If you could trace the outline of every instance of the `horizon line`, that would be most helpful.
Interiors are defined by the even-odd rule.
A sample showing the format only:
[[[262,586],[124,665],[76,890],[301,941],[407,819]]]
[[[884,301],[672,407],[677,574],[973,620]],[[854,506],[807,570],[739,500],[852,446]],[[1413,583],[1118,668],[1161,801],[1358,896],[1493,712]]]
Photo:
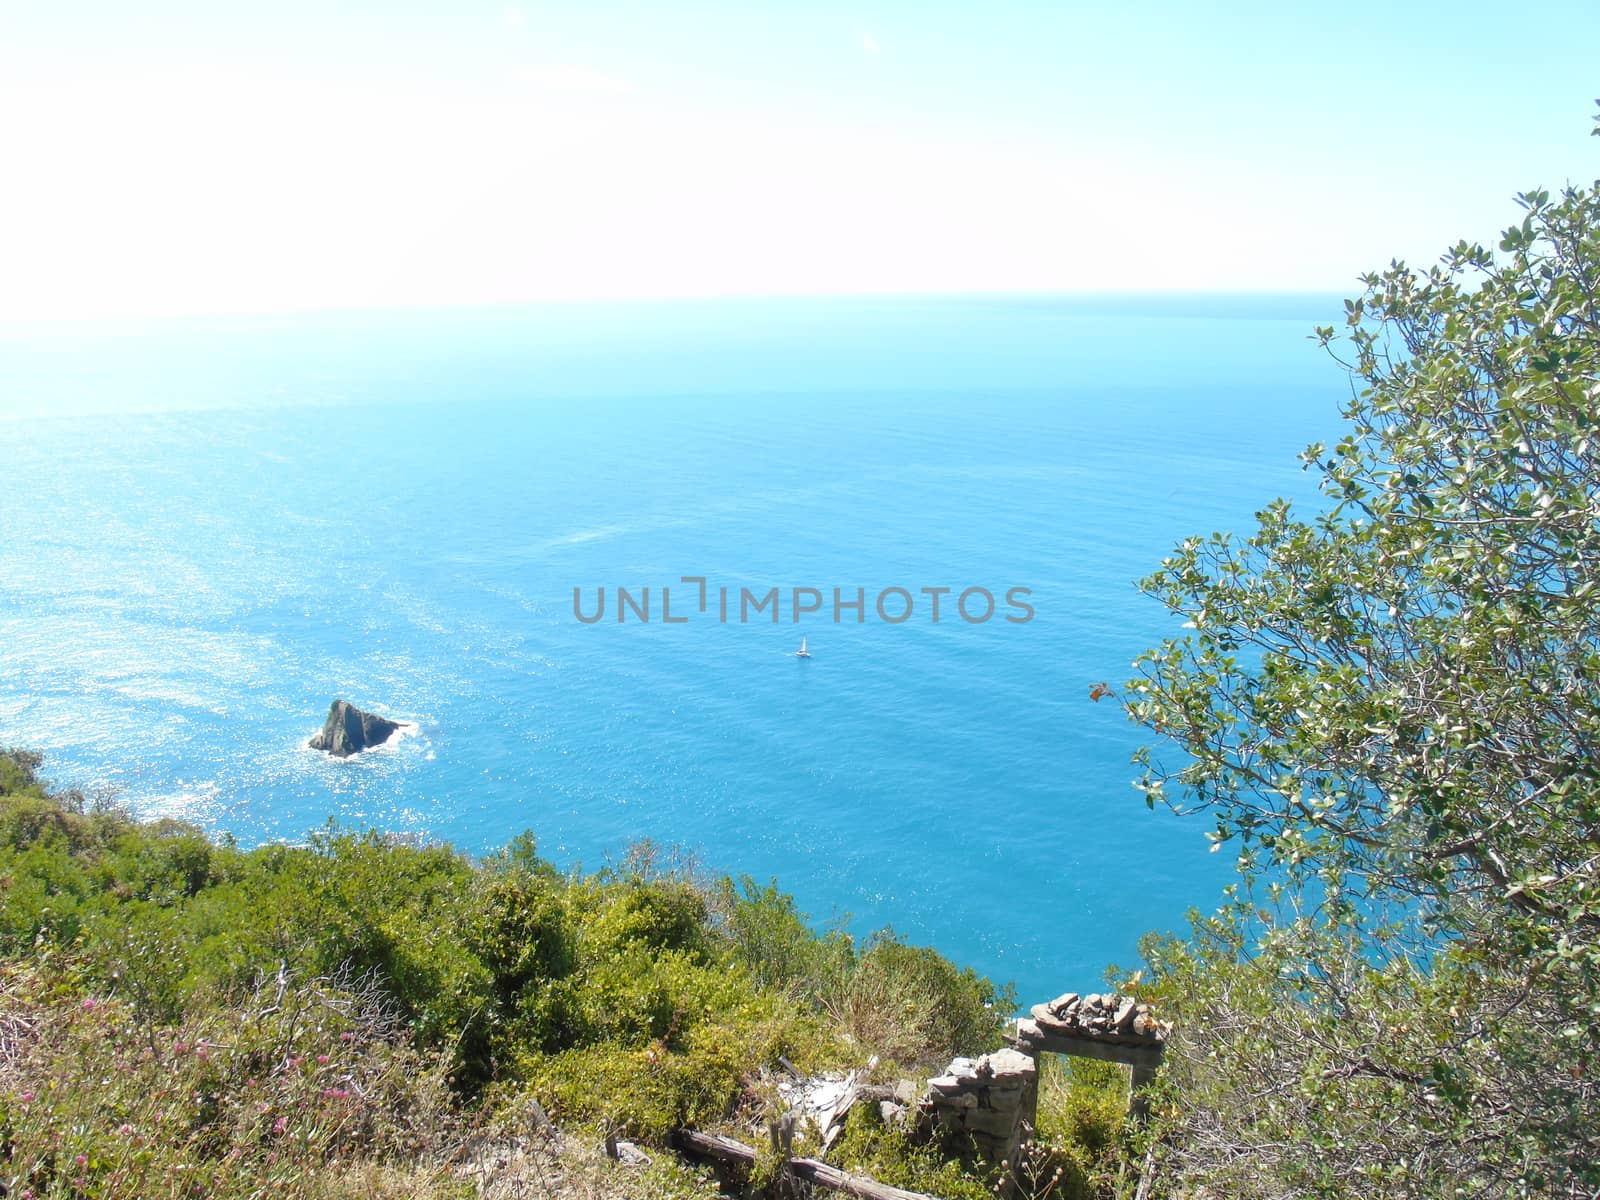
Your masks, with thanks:
[[[136,311],[28,316],[0,316],[0,332],[45,327],[158,324],[221,320],[487,312],[543,308],[591,309],[615,306],[818,301],[849,302],[903,301],[1131,299],[1266,298],[1350,298],[1356,294],[1333,287],[1086,288],[889,290],[761,292],[648,293],[533,297],[514,299],[399,303],[372,305],[332,304],[261,308],[192,309],[145,312]]]

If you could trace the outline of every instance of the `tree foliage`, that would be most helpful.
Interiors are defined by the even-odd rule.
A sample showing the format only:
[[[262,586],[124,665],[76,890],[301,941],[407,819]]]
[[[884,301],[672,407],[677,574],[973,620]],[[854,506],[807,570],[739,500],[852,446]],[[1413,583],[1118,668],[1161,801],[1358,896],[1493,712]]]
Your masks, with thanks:
[[[1335,1017],[1314,1044],[1300,1031],[1296,1054],[1323,1043],[1327,1053],[1287,1072],[1298,1079],[1382,1081],[1388,1104],[1409,1106],[1430,1138],[1454,1148],[1395,1194],[1445,1194],[1447,1182],[1565,1195],[1600,1186],[1600,1094],[1600,694],[1600,185],[1518,196],[1523,213],[1494,251],[1462,241],[1425,271],[1398,263],[1364,278],[1365,294],[1346,303],[1345,328],[1316,331],[1353,380],[1344,439],[1304,452],[1327,503],[1307,517],[1280,499],[1261,512],[1253,536],[1188,538],[1142,586],[1185,619],[1189,632],[1142,656],[1125,695],[1130,716],[1178,745],[1175,763],[1142,753],[1147,798],[1212,814],[1216,845],[1237,845],[1244,881],[1287,907],[1226,917],[1228,952],[1211,943],[1207,958],[1235,975],[1270,959],[1271,971],[1250,976],[1273,1000],[1257,1010]],[[1372,1038],[1362,1019],[1409,1004],[1422,1030]],[[1404,1153],[1405,1137],[1345,1131],[1379,1165]],[[1301,1133],[1315,1142],[1317,1121],[1302,1114]]]

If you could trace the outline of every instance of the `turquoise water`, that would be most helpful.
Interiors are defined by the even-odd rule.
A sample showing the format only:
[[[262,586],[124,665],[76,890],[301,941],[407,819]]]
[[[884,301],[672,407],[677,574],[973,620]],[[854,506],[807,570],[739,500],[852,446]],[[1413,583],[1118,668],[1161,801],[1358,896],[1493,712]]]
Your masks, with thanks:
[[[690,847],[711,867],[778,879],[813,917],[864,932],[886,924],[1018,987],[1023,1001],[1098,984],[1107,962],[1134,963],[1136,937],[1215,903],[1230,864],[1206,853],[1202,823],[1148,810],[1130,786],[1136,731],[1088,686],[1126,678],[1131,659],[1173,624],[1132,586],[1184,534],[1243,526],[1270,496],[1308,493],[1294,453],[1334,429],[1344,379],[1305,338],[1336,304],[1304,297],[719,301],[8,330],[0,335],[0,428],[8,465],[0,503],[0,741],[41,748],[58,783],[113,787],[139,812],[179,814],[248,842],[298,837],[328,819],[445,839],[476,853],[532,828],[549,858],[596,867],[642,837]],[[416,735],[347,763],[303,749],[335,695],[418,723]],[[737,621],[737,589],[782,589],[781,623]],[[997,595],[995,618],[973,625],[952,612],[955,594],[972,586]],[[615,621],[616,587],[652,591],[651,621]],[[878,620],[872,598],[899,586],[917,603],[903,624]],[[832,620],[832,588],[866,589],[866,621]],[[790,588],[821,591],[824,611],[791,622]],[[1008,623],[1003,593],[1026,587],[1033,620]],[[574,617],[573,588],[590,614],[603,586],[612,610],[592,626]],[[707,577],[712,601],[701,615],[683,575]],[[952,587],[936,624],[921,588]],[[729,622],[716,620],[717,587],[735,590]],[[661,623],[660,587],[689,621]]]

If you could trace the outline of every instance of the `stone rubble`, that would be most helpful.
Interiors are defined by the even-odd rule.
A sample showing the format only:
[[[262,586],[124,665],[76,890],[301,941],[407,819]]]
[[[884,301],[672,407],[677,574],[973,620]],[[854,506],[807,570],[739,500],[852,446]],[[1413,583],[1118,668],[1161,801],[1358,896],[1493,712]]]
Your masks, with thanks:
[[[1091,994],[1080,997],[1078,993],[1067,993],[1052,1001],[1031,1007],[1031,1017],[1043,1033],[1079,1037],[1122,1045],[1158,1045],[1164,1042],[1171,1028],[1170,1023],[1161,1021],[1151,1013],[1149,1006],[1130,997],[1116,994]]]

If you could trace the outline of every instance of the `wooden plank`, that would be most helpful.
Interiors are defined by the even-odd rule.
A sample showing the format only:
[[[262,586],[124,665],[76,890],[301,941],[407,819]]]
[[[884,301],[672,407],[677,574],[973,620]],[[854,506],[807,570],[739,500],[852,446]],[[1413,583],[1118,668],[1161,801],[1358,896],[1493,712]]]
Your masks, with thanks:
[[[1152,1190],[1154,1182],[1154,1164],[1155,1146],[1151,1145],[1147,1150],[1144,1156],[1134,1200],[1150,1200]]]
[[[912,1192],[883,1184],[864,1176],[851,1174],[831,1165],[809,1158],[797,1158],[789,1161],[789,1169],[795,1176],[813,1184],[865,1200],[934,1200],[925,1194]]]
[[[880,1183],[868,1177],[849,1173],[837,1167],[809,1158],[795,1158],[787,1161],[787,1168],[796,1177],[813,1184],[865,1200],[937,1200],[925,1194],[912,1192]],[[757,1160],[757,1150],[726,1136],[679,1129],[671,1139],[674,1145],[687,1152],[748,1168],[754,1166]]]
[[[678,1148],[706,1157],[747,1167],[753,1167],[757,1161],[757,1152],[754,1148],[722,1135],[705,1133],[691,1130],[678,1130],[671,1138],[672,1144]]]

